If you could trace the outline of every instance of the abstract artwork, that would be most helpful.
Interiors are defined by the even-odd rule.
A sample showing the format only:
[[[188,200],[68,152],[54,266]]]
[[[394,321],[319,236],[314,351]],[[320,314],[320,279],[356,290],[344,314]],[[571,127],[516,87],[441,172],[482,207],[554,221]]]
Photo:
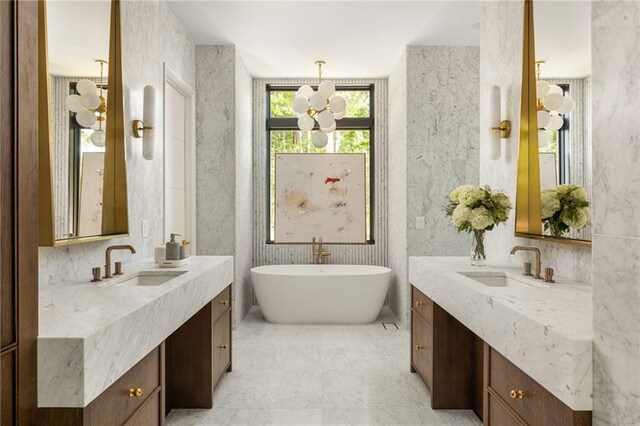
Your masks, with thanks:
[[[366,242],[366,210],[365,153],[336,154],[276,154],[275,181],[275,243],[310,243],[313,237],[322,238],[325,243],[358,243],[362,244]]]

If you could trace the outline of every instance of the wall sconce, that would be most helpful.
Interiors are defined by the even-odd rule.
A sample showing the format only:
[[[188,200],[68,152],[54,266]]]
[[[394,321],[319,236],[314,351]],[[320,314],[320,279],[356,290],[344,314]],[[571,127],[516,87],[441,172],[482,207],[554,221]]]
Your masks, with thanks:
[[[501,139],[509,138],[511,131],[511,122],[508,120],[502,120],[501,109],[501,94],[499,86],[493,86],[490,93],[489,110],[490,123],[491,125],[489,135],[489,150],[491,160],[498,160],[501,155]]]
[[[136,138],[142,138],[143,150],[143,158],[147,160],[152,160],[154,156],[154,148],[155,134],[154,130],[156,106],[156,92],[154,87],[148,84],[144,89],[143,120],[133,120],[132,124],[133,130],[133,136]]]

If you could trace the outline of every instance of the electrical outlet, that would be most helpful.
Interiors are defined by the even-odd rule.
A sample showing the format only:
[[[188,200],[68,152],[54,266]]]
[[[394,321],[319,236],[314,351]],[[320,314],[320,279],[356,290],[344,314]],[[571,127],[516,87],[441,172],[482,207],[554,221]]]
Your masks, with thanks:
[[[418,216],[420,217],[416,217],[416,229],[422,230],[420,229],[425,229],[425,217],[423,216]]]
[[[142,238],[148,238],[149,236],[149,227],[148,220],[142,220]]]

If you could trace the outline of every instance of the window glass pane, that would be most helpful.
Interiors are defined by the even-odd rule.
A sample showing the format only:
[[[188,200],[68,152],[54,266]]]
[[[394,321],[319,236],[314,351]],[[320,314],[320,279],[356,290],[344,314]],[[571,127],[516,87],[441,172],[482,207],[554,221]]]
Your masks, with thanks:
[[[347,112],[346,117],[353,118],[363,118],[370,117],[370,94],[369,90],[356,90],[348,91],[338,90],[338,94],[344,97],[347,103]],[[276,90],[270,92],[270,118],[292,118],[296,116],[291,107],[295,96],[296,91],[280,91]]]
[[[316,148],[311,141],[311,132],[305,132],[289,130],[275,130],[270,132],[270,141],[271,145],[270,156],[270,240],[273,241],[275,234],[274,224],[275,220],[275,153],[366,153],[365,171],[366,175],[366,211],[367,239],[371,240],[370,193],[370,130],[338,130],[329,135],[329,142],[325,148]]]
[[[270,94],[270,118],[289,118],[296,117],[292,109],[292,104],[295,97],[295,92],[291,91],[271,91]]]

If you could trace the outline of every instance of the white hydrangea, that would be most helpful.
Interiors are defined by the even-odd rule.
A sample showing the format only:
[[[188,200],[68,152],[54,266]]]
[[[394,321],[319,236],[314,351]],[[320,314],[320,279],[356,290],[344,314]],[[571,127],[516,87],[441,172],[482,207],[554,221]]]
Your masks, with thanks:
[[[472,227],[477,230],[482,230],[490,226],[494,223],[489,211],[485,207],[481,206],[476,208],[471,211],[471,215],[470,222]]]
[[[541,213],[542,219],[546,219],[552,217],[561,207],[560,201],[557,196],[555,189],[546,189],[542,191],[541,196],[542,209]]]
[[[568,217],[567,218],[563,218],[563,222],[568,225],[576,229],[581,229],[585,227],[589,223],[590,215],[591,215],[590,210],[587,206],[582,208],[576,209],[575,216],[573,219]]]
[[[588,196],[586,190],[582,187],[576,187],[571,194],[573,198],[579,201],[584,202],[588,202]]]
[[[471,217],[471,209],[460,203],[454,210],[452,216],[452,222],[457,229],[465,225],[465,223],[469,221]]]
[[[485,191],[481,188],[473,186],[468,186],[467,188],[463,189],[460,193],[458,197],[459,202],[467,206],[470,206],[482,199],[483,199],[485,195]]]
[[[469,189],[475,187],[472,185],[461,185],[456,188],[451,192],[450,196],[450,200],[453,201],[459,201],[459,197],[461,193],[466,191]]]

